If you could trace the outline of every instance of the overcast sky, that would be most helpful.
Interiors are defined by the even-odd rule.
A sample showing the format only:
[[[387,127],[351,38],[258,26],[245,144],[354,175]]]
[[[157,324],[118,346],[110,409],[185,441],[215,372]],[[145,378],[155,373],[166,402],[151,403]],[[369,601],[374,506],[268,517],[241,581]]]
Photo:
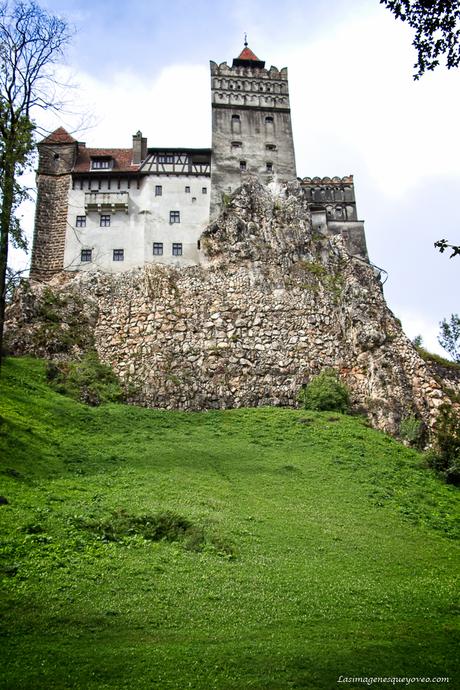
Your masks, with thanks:
[[[211,124],[209,60],[230,62],[242,50],[245,31],[251,48],[269,66],[288,67],[298,176],[354,175],[359,219],[364,219],[370,260],[389,273],[385,288],[387,302],[411,338],[420,333],[427,348],[442,352],[436,341],[441,319],[459,311],[460,259],[437,253],[432,244],[441,237],[460,244],[460,140],[458,129],[460,106],[460,72],[440,68],[415,83],[412,78],[415,55],[410,31],[375,0],[286,0],[282,3],[271,0],[193,0],[134,0],[109,3],[105,0],[41,0],[44,7],[67,18],[77,31],[67,56],[67,69],[79,86],[71,92],[73,114],[64,112],[47,127],[63,125],[78,138],[95,147],[130,147],[132,134],[141,129],[150,146],[211,146]],[[89,129],[74,130],[82,113]]]

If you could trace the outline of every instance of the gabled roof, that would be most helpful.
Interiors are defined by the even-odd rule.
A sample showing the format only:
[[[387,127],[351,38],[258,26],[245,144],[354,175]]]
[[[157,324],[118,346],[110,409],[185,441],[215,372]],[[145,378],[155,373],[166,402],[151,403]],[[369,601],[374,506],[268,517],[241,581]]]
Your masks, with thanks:
[[[57,129],[40,142],[40,144],[69,144],[76,143],[76,140],[62,127],[60,127]]]
[[[112,158],[113,164],[109,171],[106,169],[97,171],[106,174],[109,172],[138,172],[140,165],[132,163],[133,153],[132,148],[126,149],[114,148],[108,149],[92,148],[88,148],[80,146],[78,150],[77,160],[74,167],[73,172],[78,173],[84,173],[92,171],[91,160],[95,158]]]

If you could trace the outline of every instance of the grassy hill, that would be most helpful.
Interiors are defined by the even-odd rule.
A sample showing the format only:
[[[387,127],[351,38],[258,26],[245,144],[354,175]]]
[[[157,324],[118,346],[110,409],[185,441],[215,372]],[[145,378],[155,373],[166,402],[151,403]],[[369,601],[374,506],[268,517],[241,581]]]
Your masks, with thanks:
[[[363,688],[361,682],[337,683],[339,677],[450,677],[450,687],[459,687],[455,658],[458,651],[455,578],[459,563],[454,537],[458,531],[458,493],[424,468],[422,456],[366,426],[361,418],[283,409],[259,409],[186,413],[148,410],[116,404],[91,409],[50,391],[44,380],[44,363],[27,358],[7,360],[1,383],[0,414],[1,490],[8,503],[0,505],[2,556],[2,640],[0,688],[37,690],[55,688],[158,690],[244,690]],[[441,684],[412,682],[410,688],[440,688]],[[393,687],[376,681],[373,687]]]

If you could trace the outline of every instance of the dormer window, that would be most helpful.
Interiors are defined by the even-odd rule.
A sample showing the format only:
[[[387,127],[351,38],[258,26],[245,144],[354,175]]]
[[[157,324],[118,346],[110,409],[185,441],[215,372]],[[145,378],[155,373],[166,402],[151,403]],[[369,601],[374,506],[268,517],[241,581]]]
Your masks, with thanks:
[[[111,157],[99,157],[91,159],[91,170],[106,170],[112,168],[113,160]]]

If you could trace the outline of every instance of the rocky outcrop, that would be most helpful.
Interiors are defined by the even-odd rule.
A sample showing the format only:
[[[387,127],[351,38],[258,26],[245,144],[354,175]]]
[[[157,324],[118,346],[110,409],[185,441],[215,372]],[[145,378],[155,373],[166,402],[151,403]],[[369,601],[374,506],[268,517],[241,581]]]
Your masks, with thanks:
[[[378,273],[367,262],[349,255],[340,236],[331,238],[312,234],[309,214],[296,186],[271,190],[252,180],[229,199],[221,215],[201,237],[206,259],[205,265],[181,269],[157,264],[121,274],[85,273],[55,279],[47,285],[68,307],[80,299],[83,330],[90,335],[102,360],[111,365],[124,382],[134,389],[133,401],[149,406],[195,410],[256,405],[295,405],[300,386],[325,367],[334,367],[351,389],[354,409],[367,412],[374,426],[395,434],[401,419],[413,414],[432,427],[438,407],[446,398],[440,379],[433,376],[406,336],[385,302]],[[11,350],[34,352],[34,333],[40,327],[39,306],[44,287],[33,283],[28,289],[19,292],[7,318]],[[26,292],[29,308],[23,307]]]

